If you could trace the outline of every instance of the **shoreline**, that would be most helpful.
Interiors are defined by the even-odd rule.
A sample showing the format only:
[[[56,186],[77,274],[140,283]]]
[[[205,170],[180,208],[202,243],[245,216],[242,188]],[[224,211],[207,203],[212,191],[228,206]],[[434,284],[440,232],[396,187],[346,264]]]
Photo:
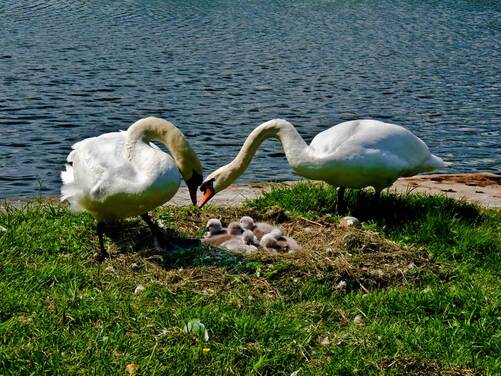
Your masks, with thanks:
[[[462,173],[458,174],[441,174],[419,175],[411,177],[398,179],[389,189],[390,192],[403,193],[409,192],[413,193],[442,194],[455,199],[464,199],[469,202],[474,203],[486,208],[495,209],[501,209],[501,175],[490,173]],[[252,199],[264,192],[270,191],[272,187],[292,185],[304,180],[293,181],[235,184],[220,192],[211,199],[211,203],[215,205],[234,206],[239,206],[246,200]],[[164,205],[191,205],[186,187],[181,187],[174,197]]]
[[[461,173],[457,174],[441,174],[419,175],[399,179],[387,190],[398,193],[412,193],[441,194],[456,199],[463,199],[469,202],[474,203],[486,208],[495,209],[501,209],[501,175],[490,173]],[[295,181],[250,183],[234,184],[218,194],[211,199],[211,204],[233,207],[239,206],[246,200],[252,199],[265,192],[270,191],[272,187],[292,185],[305,180]],[[184,206],[191,205],[187,188],[183,185],[171,200],[162,206],[170,205]],[[20,206],[31,199],[16,198],[0,200],[0,208],[6,203],[16,206]],[[51,202],[59,202],[59,196],[41,196],[43,200]]]

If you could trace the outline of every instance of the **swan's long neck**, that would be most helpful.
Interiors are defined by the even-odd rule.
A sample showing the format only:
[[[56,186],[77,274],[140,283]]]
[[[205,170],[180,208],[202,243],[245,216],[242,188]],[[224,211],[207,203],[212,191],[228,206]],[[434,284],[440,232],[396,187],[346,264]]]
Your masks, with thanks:
[[[146,143],[150,141],[158,141],[164,144],[171,154],[185,180],[189,179],[194,168],[197,171],[201,171],[201,165],[193,150],[185,138],[183,134],[175,125],[168,121],[163,119],[153,117],[149,117],[139,120],[131,125],[127,131],[127,137],[125,146],[128,159],[132,160],[135,155],[138,143]]]
[[[253,130],[247,138],[238,154],[232,162],[235,168],[241,169],[245,170],[248,166],[263,141],[269,138],[277,138],[281,143],[287,159],[291,167],[294,168],[302,163],[307,159],[309,159],[308,146],[291,123],[280,119],[275,119],[264,123]]]
[[[280,119],[275,119],[264,123],[253,130],[247,138],[235,159],[227,165],[221,168],[227,170],[227,177],[229,184],[239,176],[244,173],[262,142],[269,138],[277,138],[281,143],[289,164],[293,170],[299,172],[303,170],[302,166],[314,163],[314,157],[310,150],[310,148],[305,142],[291,123]]]

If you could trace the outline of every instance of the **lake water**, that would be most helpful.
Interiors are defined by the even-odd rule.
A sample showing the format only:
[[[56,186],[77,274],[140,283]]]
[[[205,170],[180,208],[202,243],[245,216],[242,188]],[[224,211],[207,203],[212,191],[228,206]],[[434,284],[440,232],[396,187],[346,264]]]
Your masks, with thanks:
[[[153,115],[173,120],[189,138],[204,164],[206,173],[231,160],[250,131],[261,122],[277,117],[290,120],[308,142],[320,131],[334,124],[355,118],[373,118],[405,126],[425,141],[434,153],[453,163],[445,172],[482,171],[500,172],[501,146],[501,1],[319,1],[258,1],[216,0],[212,1],[140,0],[103,1],[91,0],[1,0],[0,8],[0,198],[41,194],[58,194],[60,185],[59,173],[72,144],[83,138],[126,128],[138,118]],[[267,141],[240,182],[293,179],[278,142]]]

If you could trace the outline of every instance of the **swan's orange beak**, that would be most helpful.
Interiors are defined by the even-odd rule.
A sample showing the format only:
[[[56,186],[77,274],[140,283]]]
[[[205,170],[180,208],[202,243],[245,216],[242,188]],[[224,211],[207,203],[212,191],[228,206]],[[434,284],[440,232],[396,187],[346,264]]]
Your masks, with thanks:
[[[204,194],[200,201],[197,204],[199,208],[201,208],[215,195],[215,191],[213,187],[213,183],[214,182],[210,181],[209,182],[202,184],[200,188],[203,193],[204,191]]]

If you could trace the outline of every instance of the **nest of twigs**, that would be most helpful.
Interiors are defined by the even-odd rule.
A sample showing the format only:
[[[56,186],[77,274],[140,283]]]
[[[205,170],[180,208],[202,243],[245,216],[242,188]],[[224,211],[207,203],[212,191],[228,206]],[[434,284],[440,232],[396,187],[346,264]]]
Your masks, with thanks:
[[[114,234],[114,252],[127,254],[114,262],[119,269],[128,269],[128,264],[139,262],[150,275],[173,291],[184,288],[208,295],[225,289],[232,289],[238,284],[250,285],[257,295],[276,296],[280,288],[289,286],[294,282],[312,280],[332,289],[342,291],[359,290],[367,292],[372,289],[417,282],[426,270],[434,267],[424,250],[415,248],[404,248],[375,232],[352,228],[347,229],[328,221],[312,221],[302,218],[290,219],[284,211],[273,207],[267,213],[259,215],[251,209],[233,208],[216,208],[208,210],[165,208],[156,214],[158,220],[163,223],[167,234],[172,237],[202,238],[207,219],[218,218],[225,224],[237,220],[244,215],[252,215],[256,220],[274,223],[281,227],[287,235],[291,236],[304,248],[294,253],[272,254],[264,251],[248,256],[236,255],[219,248],[201,245],[194,248],[173,251],[161,251],[155,246],[148,228],[135,219],[121,225],[121,231]]]

